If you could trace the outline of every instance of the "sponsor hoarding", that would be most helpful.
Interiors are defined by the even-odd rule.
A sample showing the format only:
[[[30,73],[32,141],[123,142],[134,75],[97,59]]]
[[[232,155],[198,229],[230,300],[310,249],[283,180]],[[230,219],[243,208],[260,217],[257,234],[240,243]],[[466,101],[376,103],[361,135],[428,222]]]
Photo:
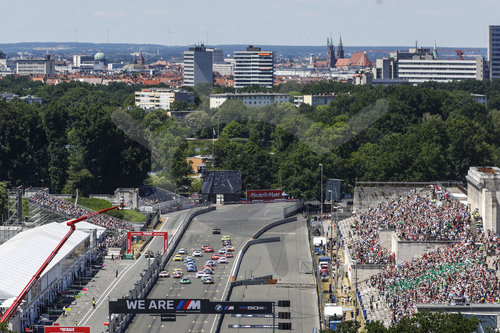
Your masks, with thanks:
[[[159,314],[176,313],[195,313],[214,314],[218,313],[251,314],[260,314],[273,313],[273,302],[215,302],[204,299],[117,299],[119,300],[109,302],[109,308],[111,313]]]
[[[63,332],[82,333],[90,333],[90,327],[79,326],[73,327],[52,326],[45,326],[44,329],[44,333],[59,333]]]
[[[264,201],[271,200],[282,199],[283,197],[283,193],[281,189],[269,189],[267,190],[248,190],[247,193],[247,200],[253,201],[258,200],[266,200]]]

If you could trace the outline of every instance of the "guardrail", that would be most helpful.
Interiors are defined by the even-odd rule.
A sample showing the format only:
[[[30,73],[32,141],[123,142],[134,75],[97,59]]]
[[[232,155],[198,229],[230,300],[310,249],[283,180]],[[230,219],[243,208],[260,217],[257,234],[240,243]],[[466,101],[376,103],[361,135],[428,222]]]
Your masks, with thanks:
[[[302,201],[298,201],[293,204],[289,206],[283,208],[283,214],[284,218],[287,218],[292,216],[303,210],[304,206],[304,202]]]
[[[260,237],[262,234],[270,229],[280,225],[283,224],[291,222],[297,221],[297,217],[289,217],[291,218],[287,218],[277,221],[273,222],[266,226],[265,226],[258,231],[253,235],[252,239],[256,239]]]

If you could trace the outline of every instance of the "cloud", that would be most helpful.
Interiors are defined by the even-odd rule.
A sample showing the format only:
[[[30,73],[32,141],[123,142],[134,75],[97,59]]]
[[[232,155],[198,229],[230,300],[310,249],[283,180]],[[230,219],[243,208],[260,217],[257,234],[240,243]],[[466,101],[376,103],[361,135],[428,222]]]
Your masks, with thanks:
[[[112,19],[119,18],[124,16],[126,15],[122,12],[114,12],[102,11],[98,11],[94,13],[93,13],[92,17],[94,18],[103,19]]]

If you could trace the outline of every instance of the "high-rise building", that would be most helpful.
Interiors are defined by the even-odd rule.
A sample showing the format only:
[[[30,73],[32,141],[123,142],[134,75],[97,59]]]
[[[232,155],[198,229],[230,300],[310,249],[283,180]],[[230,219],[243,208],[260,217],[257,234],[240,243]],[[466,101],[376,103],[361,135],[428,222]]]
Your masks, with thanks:
[[[0,52],[0,68],[3,67],[7,68],[7,57],[1,50]]]
[[[213,64],[223,64],[224,62],[223,50],[222,49],[212,48],[209,48],[205,49],[209,52],[212,52],[212,58]]]
[[[252,85],[258,85],[268,87],[272,87],[274,83],[274,53],[271,51],[262,51],[261,48],[250,46],[244,51],[235,51],[234,54],[235,63],[234,70],[234,88],[241,88]]]
[[[51,75],[55,74],[55,62],[49,55],[44,59],[20,59],[16,61],[16,74],[21,75]]]
[[[340,35],[340,39],[337,49],[337,59],[345,58],[343,57],[345,56],[342,42],[342,39]]]
[[[500,79],[500,25],[495,26],[489,26],[489,75],[490,79]]]
[[[334,68],[336,63],[335,52],[335,51],[332,38],[327,38],[327,67],[330,68]]]
[[[199,45],[201,46],[190,47],[189,50],[184,52],[184,86],[194,86],[201,83],[209,83],[211,86],[213,83],[213,56],[212,52],[207,50],[204,45]]]

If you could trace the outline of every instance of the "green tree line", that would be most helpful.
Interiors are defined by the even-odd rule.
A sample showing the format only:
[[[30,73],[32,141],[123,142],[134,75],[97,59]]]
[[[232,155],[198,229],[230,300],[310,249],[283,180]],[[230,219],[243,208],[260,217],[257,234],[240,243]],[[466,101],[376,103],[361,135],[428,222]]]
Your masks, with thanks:
[[[336,98],[327,106],[293,105],[289,103],[250,108],[237,101],[228,101],[216,110],[208,107],[209,94],[229,90],[221,87],[198,86],[193,89],[199,110],[179,123],[163,110],[145,111],[134,106],[133,92],[141,88],[120,83],[98,86],[74,82],[49,86],[20,78],[6,77],[0,81],[0,90],[21,94],[28,93],[42,97],[44,102],[41,106],[18,101],[0,103],[0,181],[6,181],[9,186],[47,186],[54,192],[110,193],[117,187],[133,187],[147,183],[185,192],[200,190],[199,182],[193,183],[189,177],[191,169],[184,158],[201,153],[214,155],[207,165],[216,169],[236,169],[242,172],[243,188],[279,188],[296,197],[319,198],[320,180],[320,162],[324,167],[324,178],[340,178],[352,185],[357,181],[422,181],[464,179],[469,167],[475,165],[498,165],[500,158],[500,114],[499,107],[500,85],[498,81],[467,81],[445,84],[430,83],[416,86],[371,87],[330,81],[307,85],[292,82],[274,87],[272,91],[294,94],[309,94],[336,93]],[[476,103],[471,93],[487,93],[491,102],[486,106]],[[186,142],[187,136],[196,139],[198,143]]]

